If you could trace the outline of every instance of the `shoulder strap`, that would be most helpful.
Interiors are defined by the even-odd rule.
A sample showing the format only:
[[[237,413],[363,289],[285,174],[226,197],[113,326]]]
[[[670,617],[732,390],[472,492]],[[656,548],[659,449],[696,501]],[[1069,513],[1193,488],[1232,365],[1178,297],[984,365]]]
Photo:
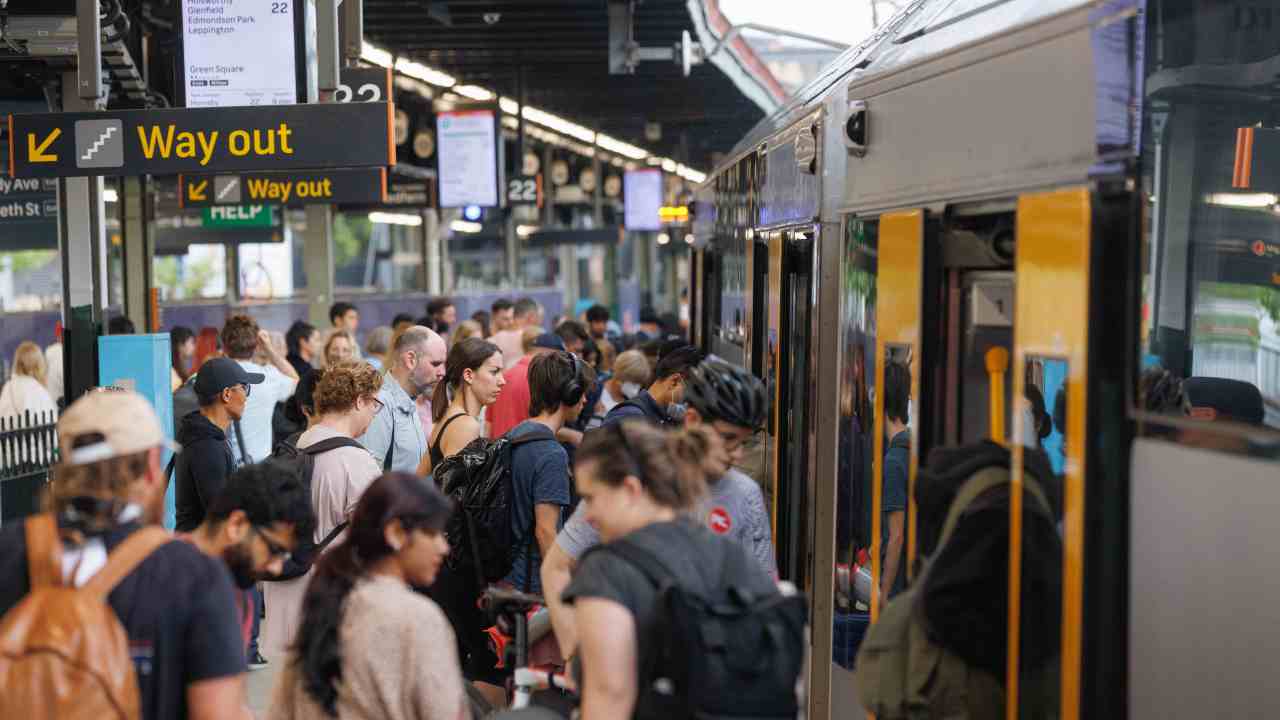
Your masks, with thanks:
[[[149,526],[135,531],[109,554],[106,565],[85,584],[83,590],[105,600],[115,586],[131,572],[154,551],[172,539],[169,533],[159,527]]]
[[[350,523],[344,520],[333,528],[325,537],[322,541],[315,546],[313,558],[317,556],[323,552]]]
[[[457,419],[468,415],[464,411],[451,416],[445,420],[436,434],[436,438],[432,449],[438,449],[449,426]]]
[[[599,546],[618,556],[641,572],[655,587],[660,589],[671,581],[673,574],[658,557],[646,549],[624,538]]]
[[[391,433],[388,447],[383,464],[383,472],[386,473],[390,471],[395,448],[396,409],[386,404],[385,409],[389,412],[391,425]]]
[[[24,530],[27,548],[28,571],[32,590],[42,587],[60,587],[62,583],[61,554],[61,542],[58,533],[55,517],[51,512],[30,516],[25,522]]]
[[[308,455],[315,456],[334,450],[345,447],[349,447],[364,448],[364,446],[352,438],[342,436],[324,439],[301,449],[302,452]]]
[[[536,441],[556,441],[556,435],[547,427],[540,425],[539,429],[534,432],[526,433],[518,438],[508,438],[509,447],[513,447]]]
[[[979,496],[986,491],[999,485],[1008,483],[1010,479],[1008,469],[1003,467],[988,467],[978,472],[963,483],[949,509],[937,547],[940,549],[944,547],[953,533],[961,515],[967,510],[969,505]]]
[[[248,454],[246,448],[241,425],[241,420],[233,420],[234,430],[238,448],[240,452],[241,463],[246,465],[250,464],[254,461]]]

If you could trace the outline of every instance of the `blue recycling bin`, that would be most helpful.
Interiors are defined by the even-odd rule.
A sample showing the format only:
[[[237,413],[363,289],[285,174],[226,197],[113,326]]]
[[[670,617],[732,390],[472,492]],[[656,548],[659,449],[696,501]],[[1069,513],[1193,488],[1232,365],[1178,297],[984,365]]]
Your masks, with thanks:
[[[174,425],[171,383],[171,351],[170,338],[167,333],[154,334],[102,336],[98,338],[99,385],[121,387],[139,393],[151,403],[159,419],[161,429],[169,440],[173,440]],[[168,484],[165,498],[164,527],[173,530],[175,523],[175,498],[173,484]],[[172,453],[166,448],[161,457],[162,468],[167,466]]]

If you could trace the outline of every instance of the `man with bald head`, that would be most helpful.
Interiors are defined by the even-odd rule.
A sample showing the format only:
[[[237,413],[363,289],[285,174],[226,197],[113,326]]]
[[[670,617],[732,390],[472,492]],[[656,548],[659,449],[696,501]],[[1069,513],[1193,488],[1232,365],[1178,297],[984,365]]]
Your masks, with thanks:
[[[438,334],[423,326],[411,326],[393,338],[383,384],[378,394],[382,407],[378,408],[365,434],[358,439],[382,466],[385,471],[415,472],[427,448],[427,436],[414,399],[423,394],[429,397],[445,373],[446,345]]]

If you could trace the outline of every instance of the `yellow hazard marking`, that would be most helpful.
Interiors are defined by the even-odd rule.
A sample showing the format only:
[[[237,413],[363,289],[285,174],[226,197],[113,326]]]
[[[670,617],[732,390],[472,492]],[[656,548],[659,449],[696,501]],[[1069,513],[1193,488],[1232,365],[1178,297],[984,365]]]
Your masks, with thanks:
[[[191,201],[203,201],[207,200],[207,193],[208,179],[188,184],[188,196]]]
[[[37,144],[37,136],[33,133],[28,133],[28,161],[34,163],[49,163],[58,161],[58,155],[54,153],[50,153],[46,152],[51,144],[61,135],[62,131],[60,128],[54,128],[49,135],[44,141]]]

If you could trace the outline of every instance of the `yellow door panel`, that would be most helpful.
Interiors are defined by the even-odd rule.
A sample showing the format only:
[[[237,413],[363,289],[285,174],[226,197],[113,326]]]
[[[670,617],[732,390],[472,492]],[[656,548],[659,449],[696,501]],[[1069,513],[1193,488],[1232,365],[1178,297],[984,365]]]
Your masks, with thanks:
[[[1064,396],[1054,420],[1066,426],[1060,441],[1062,497],[1062,592],[1061,599],[1060,710],[1063,720],[1075,720],[1079,715],[1083,534],[1088,318],[1091,219],[1090,190],[1082,187],[1021,196],[1018,201],[1016,224],[1016,300],[1013,371],[1013,398],[1025,406],[1029,382],[1043,397],[1044,404],[1053,409],[1056,402],[1044,390],[1056,388]],[[1013,422],[1013,484],[1010,507],[1009,629],[1007,683],[1007,718],[1019,717],[1020,652],[1025,613],[1025,622],[1054,622],[1050,617],[1035,618],[1044,608],[1022,608],[1023,552],[1023,503],[1034,501],[1023,492],[1026,446],[1041,447],[1036,424]]]
[[[883,215],[880,219],[877,280],[879,299],[876,306],[876,350],[873,471],[872,476],[872,553],[873,586],[871,609],[873,623],[878,616],[881,592],[881,553],[883,474],[883,461],[886,448],[884,402],[885,365],[888,353],[905,354],[910,361],[913,408],[919,408],[919,366],[923,259],[924,213],[921,209]],[[913,492],[917,468],[917,417],[909,419],[911,443],[907,492],[908,506],[906,521],[906,571],[910,572],[915,556],[916,534],[916,517]]]

